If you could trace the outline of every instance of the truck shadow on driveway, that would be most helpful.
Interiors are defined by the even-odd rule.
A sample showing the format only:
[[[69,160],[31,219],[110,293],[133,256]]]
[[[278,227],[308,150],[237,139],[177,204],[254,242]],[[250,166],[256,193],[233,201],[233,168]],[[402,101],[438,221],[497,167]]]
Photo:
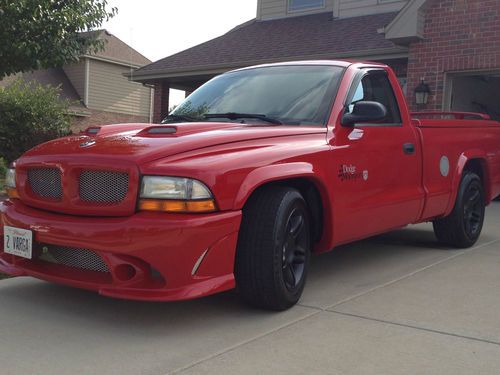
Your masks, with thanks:
[[[129,369],[129,373],[139,373],[146,368],[152,373],[164,373],[269,333],[388,283],[454,255],[455,251],[438,247],[432,231],[426,225],[412,227],[343,246],[329,253],[313,257],[308,280],[302,299],[296,307],[281,313],[252,309],[240,302],[237,293],[233,291],[197,300],[169,303],[152,303],[111,299],[89,292],[44,282],[29,278],[8,279],[0,282],[0,336],[8,340],[8,351],[0,355],[0,363],[17,367],[13,354],[31,347],[33,359],[37,357],[38,349],[42,346],[45,358],[56,358],[63,350],[72,369],[92,363],[104,369],[114,369],[112,358],[119,358]]]
[[[23,314],[29,314],[36,309],[38,317],[42,313],[70,316],[87,321],[99,320],[108,325],[130,329],[151,329],[157,331],[158,327],[180,328],[185,324],[191,324],[196,315],[191,312],[202,311],[205,318],[222,314],[231,314],[243,316],[247,314],[265,316],[271,313],[248,308],[240,301],[235,291],[191,301],[185,301],[169,303],[156,303],[116,300],[99,296],[94,293],[30,279],[23,283],[10,285],[3,284],[0,290],[0,297],[4,303],[14,302],[23,306]],[[340,247],[332,252],[312,257],[308,283],[304,296],[320,291],[335,291],[336,285],[351,286],[354,293],[361,287],[372,286],[431,263],[450,255],[450,250],[439,247],[431,231],[414,228],[408,228],[379,236]]]

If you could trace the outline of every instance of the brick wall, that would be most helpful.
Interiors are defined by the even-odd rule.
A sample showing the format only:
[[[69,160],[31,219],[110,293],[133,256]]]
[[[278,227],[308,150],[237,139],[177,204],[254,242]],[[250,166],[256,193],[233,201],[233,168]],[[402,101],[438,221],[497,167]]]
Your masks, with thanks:
[[[71,126],[71,130],[75,133],[77,133],[85,129],[90,126],[99,125],[117,124],[122,123],[149,123],[149,118],[145,117],[123,114],[108,112],[98,111],[92,110],[92,115],[88,117],[75,117]]]
[[[169,104],[170,84],[167,82],[160,82],[162,81],[154,83],[154,104],[153,119],[153,123],[160,123],[163,118],[168,115]]]
[[[414,89],[423,77],[433,92],[425,109],[436,110],[442,109],[445,78],[445,74],[449,72],[500,69],[500,0],[431,0],[426,13],[426,19],[424,31],[424,40],[412,44],[409,51],[408,70],[408,99],[412,109],[416,110]]]

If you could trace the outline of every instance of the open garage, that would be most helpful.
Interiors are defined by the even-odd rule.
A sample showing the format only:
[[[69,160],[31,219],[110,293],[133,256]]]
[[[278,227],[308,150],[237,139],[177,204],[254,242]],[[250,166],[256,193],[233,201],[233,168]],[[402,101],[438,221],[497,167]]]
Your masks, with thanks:
[[[457,111],[478,112],[490,115],[493,119],[500,120],[500,71],[492,72],[483,72],[448,74],[446,82],[446,99],[445,107],[450,110]]]

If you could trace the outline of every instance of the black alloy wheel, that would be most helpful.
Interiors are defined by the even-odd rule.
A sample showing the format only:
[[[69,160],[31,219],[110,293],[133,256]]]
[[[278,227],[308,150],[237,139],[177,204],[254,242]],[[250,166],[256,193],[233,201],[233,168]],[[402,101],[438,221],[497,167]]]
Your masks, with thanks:
[[[306,228],[306,212],[297,208],[290,213],[288,220],[286,232],[286,236],[283,247],[282,265],[283,277],[285,284],[289,291],[294,292],[300,284],[304,275],[307,247],[308,249],[309,234]]]
[[[270,186],[259,189],[252,195],[243,210],[243,216],[238,239],[238,244],[235,265],[235,273],[237,288],[243,299],[252,305],[262,308],[281,311],[290,307],[297,303],[301,296],[305,285],[311,249],[311,226],[309,209],[300,192],[290,187],[276,186]]]
[[[436,236],[441,243],[453,246],[459,248],[467,248],[473,246],[479,238],[482,230],[485,214],[485,195],[482,181],[478,175],[470,171],[465,171],[460,184],[453,211],[446,217],[434,220],[433,225]]]
[[[469,238],[473,238],[477,237],[482,228],[483,219],[484,213],[484,205],[483,196],[481,191],[481,187],[477,184],[470,184],[467,189],[465,193],[464,200],[464,213],[463,218],[464,224],[464,228]]]

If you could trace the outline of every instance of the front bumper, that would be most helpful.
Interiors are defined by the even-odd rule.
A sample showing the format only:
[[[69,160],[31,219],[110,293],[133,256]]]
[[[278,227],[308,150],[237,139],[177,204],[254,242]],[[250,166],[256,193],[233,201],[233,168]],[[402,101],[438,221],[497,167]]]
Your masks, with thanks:
[[[75,287],[97,291],[101,295],[126,299],[157,301],[170,301],[197,298],[234,288],[235,283],[233,271],[238,232],[241,220],[241,211],[224,212],[202,215],[181,215],[141,212],[129,217],[103,218],[71,216],[53,213],[28,207],[18,200],[12,201],[0,202],[0,272],[15,276],[30,276]],[[3,225],[33,230],[34,255],[46,246],[56,246],[90,250],[99,256],[106,265],[109,272],[97,272],[83,268],[48,262],[36,257],[29,260],[3,253]]]

